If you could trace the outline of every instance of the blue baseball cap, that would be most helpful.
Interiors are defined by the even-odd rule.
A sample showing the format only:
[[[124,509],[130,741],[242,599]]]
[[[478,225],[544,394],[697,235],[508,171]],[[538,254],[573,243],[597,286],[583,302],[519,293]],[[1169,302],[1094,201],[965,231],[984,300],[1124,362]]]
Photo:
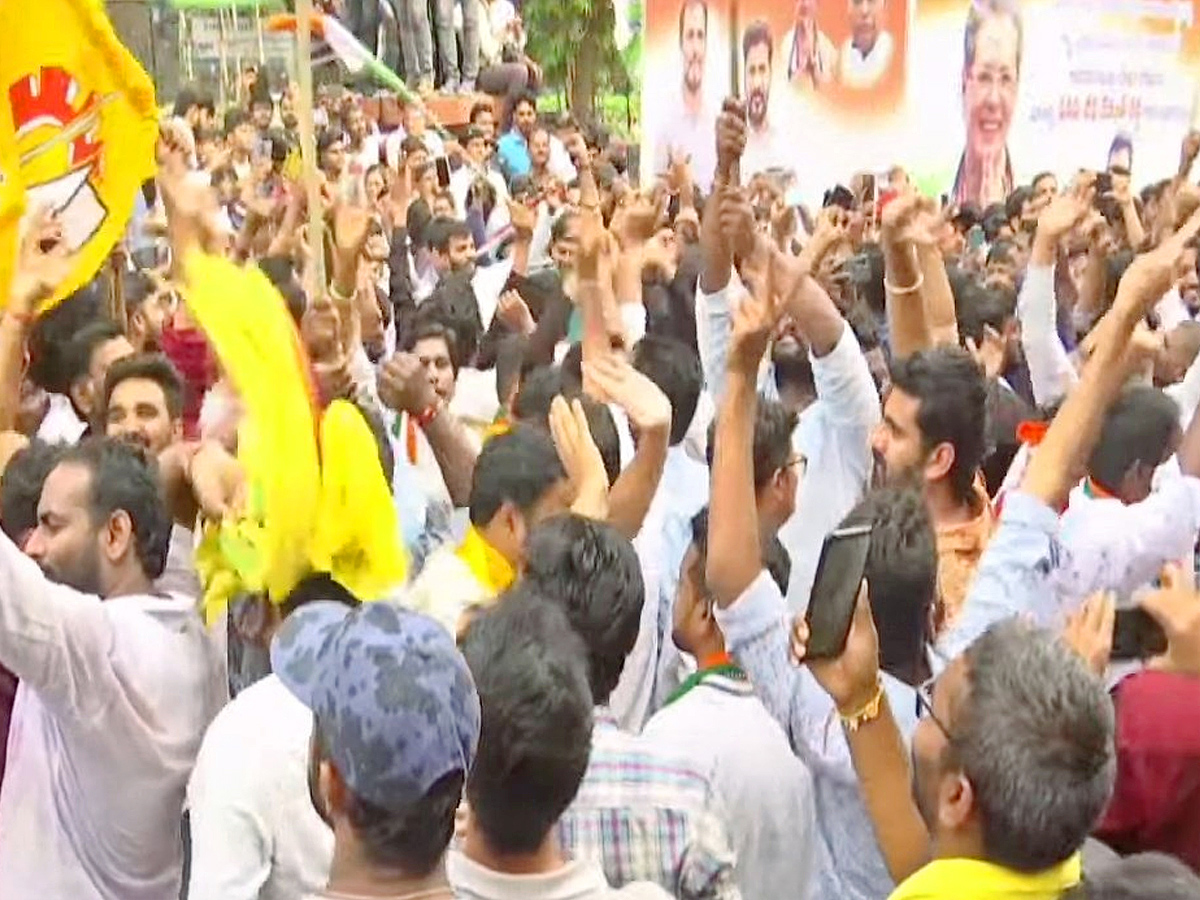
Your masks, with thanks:
[[[438,780],[454,771],[469,772],[480,733],[480,703],[470,672],[447,630],[430,618],[381,601],[352,608],[336,602],[315,601],[289,614],[271,644],[271,661],[274,673],[316,716],[327,751],[344,781],[356,795],[393,813],[403,814],[424,797]]]

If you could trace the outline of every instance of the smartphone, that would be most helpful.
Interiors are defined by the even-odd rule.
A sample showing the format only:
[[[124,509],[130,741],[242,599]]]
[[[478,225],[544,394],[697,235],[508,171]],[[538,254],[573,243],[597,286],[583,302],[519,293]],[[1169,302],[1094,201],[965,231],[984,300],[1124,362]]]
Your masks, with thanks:
[[[1115,660],[1144,660],[1163,654],[1167,648],[1167,636],[1159,623],[1148,613],[1139,607],[1116,610],[1111,658]]]
[[[974,225],[968,231],[966,235],[966,241],[968,249],[975,251],[982,249],[985,242],[985,234],[983,228],[978,225]]]
[[[1095,195],[1097,203],[1107,194],[1112,191],[1113,181],[1111,172],[1102,172],[1097,174],[1095,181]]]
[[[870,524],[836,529],[826,537],[820,555],[806,616],[809,632],[809,640],[806,657],[810,659],[826,659],[840,656],[847,640],[859,589],[863,579],[872,530]]]
[[[440,188],[444,189],[449,187],[450,183],[450,171],[449,162],[446,157],[436,157],[435,164],[437,176],[437,181]]]

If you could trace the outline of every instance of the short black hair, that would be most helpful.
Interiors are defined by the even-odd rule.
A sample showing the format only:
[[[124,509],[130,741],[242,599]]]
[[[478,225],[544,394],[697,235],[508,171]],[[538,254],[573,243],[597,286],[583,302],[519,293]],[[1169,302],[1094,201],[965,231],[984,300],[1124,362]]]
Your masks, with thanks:
[[[957,320],[960,340],[964,342],[969,338],[977,343],[983,342],[986,327],[1003,334],[1004,327],[1016,316],[1016,297],[1014,293],[999,286],[989,286],[973,278],[966,281],[955,295]]]
[[[1021,217],[1025,203],[1032,199],[1033,193],[1031,188],[1024,186],[1019,186],[1010,193],[1006,201],[1005,208],[1006,214],[1009,220],[1018,219]]]
[[[793,453],[792,436],[798,421],[797,414],[789,411],[781,402],[760,397],[757,405],[753,441],[753,460],[755,489],[760,490],[770,482],[777,472],[786,466]],[[710,424],[706,452],[708,467],[712,468],[715,450],[716,420]]]
[[[587,648],[589,680],[595,704],[606,704],[619,680],[624,664],[636,641],[646,592],[638,557],[631,543],[611,525],[569,513],[545,520],[530,532],[526,548],[526,567],[521,580],[550,601],[560,605]]]
[[[530,854],[537,850],[574,799],[588,768],[593,724],[593,703],[587,675],[585,647],[560,607],[541,596],[527,584],[519,584],[501,597],[495,606],[470,624],[461,649],[478,691],[481,709],[481,728],[477,753],[465,788],[472,815],[492,850],[503,855]]]
[[[1082,882],[1062,895],[1061,900],[1194,900],[1200,896],[1200,878],[1177,858],[1161,853],[1139,853],[1099,867],[1096,872],[1086,872]]]
[[[45,479],[61,459],[65,446],[35,440],[14,454],[0,477],[0,529],[15,543],[19,544],[23,537],[35,529],[38,522],[38,508]]]
[[[1057,178],[1054,172],[1046,170],[1040,172],[1034,176],[1030,183],[1030,187],[1033,188],[1042,180],[1048,178],[1053,178],[1057,181]]]
[[[94,279],[56,305],[37,317],[31,327],[29,338],[30,365],[29,376],[36,383],[48,391],[66,395],[73,380],[73,337],[89,323],[103,316],[105,300],[98,281]]]
[[[632,356],[632,366],[651,381],[668,397],[673,411],[669,442],[672,447],[682,443],[692,423],[703,386],[704,377],[699,357],[695,350],[680,341],[658,335],[647,335],[635,345]]]
[[[418,320],[403,342],[403,348],[405,352],[411,353],[419,342],[424,340],[439,339],[445,342],[453,372],[456,378],[462,361],[458,358],[458,338],[454,328],[438,317],[426,316]]]
[[[1161,390],[1145,385],[1130,385],[1124,389],[1105,417],[1100,434],[1088,461],[1088,473],[1097,484],[1110,491],[1117,491],[1123,478],[1136,464],[1156,468],[1167,460],[1171,447],[1171,441],[1179,428],[1179,409],[1175,401]]]
[[[100,422],[106,421],[109,402],[116,387],[125,381],[139,379],[151,381],[158,385],[162,391],[169,419],[176,420],[182,417],[184,385],[182,378],[168,357],[160,353],[142,353],[116,360],[106,373],[101,406]]]
[[[750,51],[756,46],[765,45],[768,51],[768,63],[773,62],[773,40],[769,24],[765,19],[757,19],[747,26],[743,33],[742,46],[743,60],[747,59]]]
[[[537,111],[538,101],[537,93],[527,90],[517,96],[513,103],[512,108],[514,112],[522,105],[530,105],[536,114]]]
[[[550,435],[541,429],[519,424],[506,433],[495,436],[485,444],[476,461],[469,501],[469,521],[477,527],[485,526],[494,518],[504,503],[510,503],[527,515],[566,474]]]
[[[763,554],[763,566],[782,593],[786,595],[791,575],[791,557],[777,535],[773,535]],[[706,506],[693,516],[690,523],[692,543],[696,548],[702,566],[706,563],[707,557],[709,525],[709,507]]]
[[[173,109],[173,115],[177,117],[184,117],[192,108],[197,107],[215,116],[216,105],[212,95],[195,84],[185,86],[178,91]]]
[[[446,217],[435,217],[428,226],[429,246],[434,250],[440,253],[445,254],[449,252],[450,245],[453,240],[473,237],[471,230],[465,221]]]
[[[172,525],[171,517],[161,493],[157,466],[152,457],[123,441],[99,437],[90,437],[63,451],[57,465],[76,465],[87,469],[90,474],[89,518],[93,527],[101,527],[116,511],[123,511],[130,517],[136,554],[145,576],[151,581],[160,577],[165,569]]]
[[[941,346],[917,352],[892,361],[891,378],[893,387],[918,400],[917,423],[921,433],[923,447],[928,452],[941,443],[949,443],[954,449],[954,458],[947,477],[956,498],[963,502],[973,498],[973,483],[986,451],[986,384],[984,374],[968,352],[958,347]]]
[[[234,107],[226,111],[224,121],[224,133],[227,138],[241,125],[250,123],[250,118],[248,113],[245,109]]]
[[[124,331],[115,323],[107,319],[101,319],[90,323],[78,331],[71,340],[67,351],[68,359],[67,367],[68,379],[68,387],[73,386],[89,375],[93,355],[97,349],[108,342],[124,336]]]
[[[1009,226],[1009,222],[1006,207],[1003,203],[994,203],[983,211],[980,223],[984,232],[985,238],[989,243],[996,240],[1002,229]]]
[[[533,368],[525,374],[513,406],[513,415],[517,420],[542,427],[547,421],[550,408],[554,397],[561,395],[569,397],[574,395],[564,384],[563,373],[560,365],[546,365]]]
[[[561,395],[568,400],[579,400],[582,407],[594,442],[599,450],[610,486],[615,483],[621,472],[621,455],[620,436],[612,413],[608,406],[582,393],[581,388],[566,377],[562,366],[539,366],[526,373],[513,406],[513,416],[520,421],[544,429],[549,429],[549,412],[554,398]]]
[[[454,832],[455,815],[460,804],[466,772],[453,771],[443,776],[402,815],[393,812],[358,796],[347,786],[346,812],[351,828],[367,859],[375,865],[396,869],[411,877],[426,877],[433,873],[441,864]],[[318,759],[329,759],[323,723],[317,718],[314,722],[315,752]]]
[[[872,529],[864,576],[869,585],[869,599],[879,635],[880,666],[885,671],[908,684],[918,684],[929,675],[926,648],[932,638],[931,612],[937,599],[937,554],[935,533],[924,498],[916,490],[889,488],[872,490],[843,520],[842,526],[869,525]]]

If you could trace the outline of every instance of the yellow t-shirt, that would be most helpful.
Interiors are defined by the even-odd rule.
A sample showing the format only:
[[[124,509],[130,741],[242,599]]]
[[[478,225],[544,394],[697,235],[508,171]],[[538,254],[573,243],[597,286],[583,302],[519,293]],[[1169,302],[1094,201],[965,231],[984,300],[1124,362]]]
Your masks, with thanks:
[[[1057,900],[1064,891],[1080,882],[1082,871],[1081,856],[1077,853],[1059,866],[1034,874],[1022,873],[980,860],[958,858],[934,860],[908,878],[890,895],[889,900]]]

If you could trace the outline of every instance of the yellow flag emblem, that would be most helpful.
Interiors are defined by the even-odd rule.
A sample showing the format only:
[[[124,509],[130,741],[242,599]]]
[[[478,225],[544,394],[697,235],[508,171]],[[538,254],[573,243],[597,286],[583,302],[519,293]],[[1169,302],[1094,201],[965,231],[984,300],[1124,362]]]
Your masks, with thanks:
[[[56,290],[48,303],[56,303],[92,278],[125,231],[141,183],[154,176],[157,115],[152,82],[131,54],[118,40],[99,0],[0,0],[0,166],[5,182],[0,191],[0,304],[6,301],[18,239],[14,216],[4,217],[5,195],[20,187],[25,211],[49,208],[60,217],[69,248],[77,254],[77,265],[69,278]]]

